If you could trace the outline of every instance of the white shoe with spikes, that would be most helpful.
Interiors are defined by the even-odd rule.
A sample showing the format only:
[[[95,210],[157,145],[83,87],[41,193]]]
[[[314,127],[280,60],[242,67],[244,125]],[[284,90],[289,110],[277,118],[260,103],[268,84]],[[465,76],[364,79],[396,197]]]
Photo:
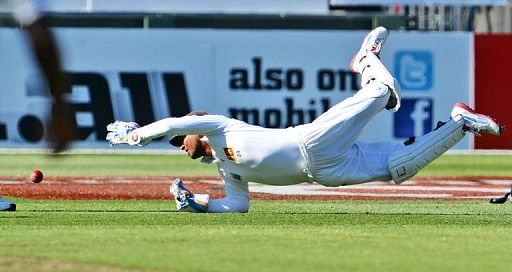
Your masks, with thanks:
[[[486,133],[494,135],[502,135],[503,131],[503,127],[495,122],[495,120],[489,116],[477,113],[470,107],[468,105],[461,103],[456,103],[453,108],[451,114],[451,118],[453,119],[462,117],[464,120],[465,127],[471,132],[477,135],[480,135],[480,133]]]
[[[350,66],[350,70],[354,72],[360,73],[362,72],[361,61],[368,55],[366,54],[373,53],[378,57],[382,47],[386,40],[389,32],[386,28],[379,26],[368,33],[363,41],[359,50],[354,56],[351,61]]]

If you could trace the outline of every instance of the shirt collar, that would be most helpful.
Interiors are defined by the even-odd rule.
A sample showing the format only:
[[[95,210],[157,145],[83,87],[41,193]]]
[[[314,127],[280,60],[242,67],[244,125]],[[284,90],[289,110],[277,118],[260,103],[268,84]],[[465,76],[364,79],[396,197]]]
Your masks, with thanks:
[[[219,161],[220,160],[215,157],[215,152],[212,148],[212,156],[203,156],[203,158],[201,160],[202,163],[210,164],[215,163]],[[209,144],[209,139],[205,136],[204,136],[199,140],[205,142]]]
[[[202,163],[211,164],[217,160],[213,157],[209,156],[203,156],[201,160]]]

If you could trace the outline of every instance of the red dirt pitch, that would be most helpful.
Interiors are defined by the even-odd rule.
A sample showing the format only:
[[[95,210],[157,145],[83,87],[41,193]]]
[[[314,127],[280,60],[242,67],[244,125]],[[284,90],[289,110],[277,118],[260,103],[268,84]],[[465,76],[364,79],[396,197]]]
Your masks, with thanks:
[[[251,199],[325,199],[368,200],[445,199],[461,200],[474,199],[487,200],[492,197],[502,196],[509,191],[512,183],[512,177],[451,177],[449,178],[416,178],[401,185],[395,185],[389,182],[376,182],[365,184],[330,188],[315,184],[302,184],[290,186],[272,186],[257,184],[250,184]],[[174,177],[84,177],[74,176],[72,177],[46,177],[41,184],[34,184],[25,178],[17,177],[0,177],[0,195],[9,196],[36,199],[170,199],[169,186]],[[224,195],[222,182],[216,177],[182,177],[186,185],[191,191],[199,193],[209,193],[212,198],[218,198]]]

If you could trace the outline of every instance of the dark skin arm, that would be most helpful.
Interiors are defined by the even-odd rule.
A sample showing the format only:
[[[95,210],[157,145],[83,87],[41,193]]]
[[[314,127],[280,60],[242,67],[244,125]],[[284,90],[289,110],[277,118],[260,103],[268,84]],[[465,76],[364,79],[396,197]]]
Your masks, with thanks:
[[[51,116],[47,122],[49,130],[49,142],[53,152],[57,153],[65,150],[70,142],[73,138],[75,123],[71,121],[71,116],[68,104],[63,101],[62,88],[62,72],[60,58],[55,40],[53,34],[47,26],[44,18],[39,18],[31,24],[24,27],[30,39],[34,54],[48,84],[53,101]]]
[[[56,99],[61,99],[61,64],[56,43],[52,33],[47,26],[44,18],[39,18],[31,24],[24,27],[28,36],[29,36],[34,53],[38,63],[46,79],[50,89],[51,95]]]

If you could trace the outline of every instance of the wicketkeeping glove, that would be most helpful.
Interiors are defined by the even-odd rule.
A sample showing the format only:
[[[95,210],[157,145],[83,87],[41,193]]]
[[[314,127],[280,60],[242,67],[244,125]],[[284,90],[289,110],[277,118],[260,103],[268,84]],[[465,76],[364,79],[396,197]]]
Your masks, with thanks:
[[[170,192],[174,197],[176,204],[176,206],[179,211],[198,212],[208,212],[208,202],[209,198],[208,195],[202,194],[195,194],[190,191],[186,189],[183,183],[180,179],[175,179],[170,187]]]
[[[114,146],[118,144],[125,144],[143,146],[149,143],[147,142],[141,142],[139,135],[136,130],[140,127],[137,123],[131,122],[115,121],[114,123],[110,123],[107,127],[108,134],[107,134],[106,138],[110,143],[111,146]]]

